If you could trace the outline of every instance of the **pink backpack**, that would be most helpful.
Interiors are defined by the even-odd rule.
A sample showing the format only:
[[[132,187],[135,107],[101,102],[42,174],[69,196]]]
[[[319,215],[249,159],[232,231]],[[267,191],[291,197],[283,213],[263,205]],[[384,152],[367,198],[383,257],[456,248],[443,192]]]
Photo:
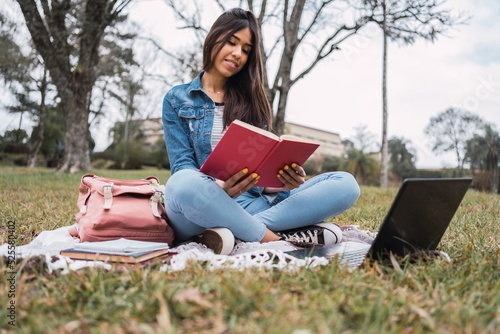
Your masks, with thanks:
[[[163,192],[159,187],[159,181],[155,176],[140,180],[119,180],[100,177],[91,174],[87,174],[82,177],[79,189],[79,195],[77,203],[80,212],[75,215],[78,223],[78,228],[72,228],[69,233],[74,237],[80,238],[80,242],[91,241],[103,241],[124,238],[136,240],[160,242],[166,242],[173,245],[174,233],[168,222],[165,209],[161,201]]]

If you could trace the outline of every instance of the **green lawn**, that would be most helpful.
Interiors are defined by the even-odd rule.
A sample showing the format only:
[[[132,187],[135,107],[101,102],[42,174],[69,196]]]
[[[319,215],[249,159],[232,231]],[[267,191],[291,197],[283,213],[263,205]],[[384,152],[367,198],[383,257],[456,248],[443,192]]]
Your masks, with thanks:
[[[64,275],[57,273],[50,274],[40,258],[19,263],[15,298],[9,297],[9,269],[1,262],[0,299],[0,332],[53,333],[325,333],[500,333],[500,281],[499,276],[500,196],[470,190],[467,194],[440,246],[454,259],[451,264],[439,260],[412,264],[401,261],[401,271],[385,265],[366,266],[351,272],[335,263],[322,267],[291,272],[278,270],[222,270],[210,271],[201,263],[192,263],[182,272],[161,272],[155,267],[118,270],[86,269]],[[73,224],[81,175],[55,174],[52,170],[0,167],[0,244],[7,242],[7,223],[15,220],[18,245],[29,243],[42,231]],[[398,188],[362,187],[362,195],[354,207],[334,220],[342,224],[354,223],[375,232],[391,204]],[[155,174],[163,184],[169,176],[169,171],[149,169],[140,171],[93,171],[97,175],[118,178],[141,178]],[[8,325],[9,305],[14,299],[16,307],[15,327]]]

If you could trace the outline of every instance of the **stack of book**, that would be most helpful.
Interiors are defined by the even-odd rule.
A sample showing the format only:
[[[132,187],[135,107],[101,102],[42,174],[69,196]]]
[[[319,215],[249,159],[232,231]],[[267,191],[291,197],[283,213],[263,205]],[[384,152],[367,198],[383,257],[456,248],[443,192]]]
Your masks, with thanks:
[[[66,256],[74,260],[101,261],[112,263],[117,265],[128,266],[144,265],[153,261],[162,260],[167,259],[176,253],[171,251],[167,243],[149,242],[125,239],[117,239],[117,240],[97,242],[84,242],[76,245],[72,248],[61,251],[61,255]]]

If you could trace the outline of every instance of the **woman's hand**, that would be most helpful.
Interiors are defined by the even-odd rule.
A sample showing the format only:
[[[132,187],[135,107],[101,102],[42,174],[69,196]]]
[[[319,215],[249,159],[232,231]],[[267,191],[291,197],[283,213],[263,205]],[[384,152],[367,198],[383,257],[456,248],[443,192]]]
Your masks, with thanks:
[[[281,189],[282,191],[286,191],[294,189],[298,187],[305,182],[306,173],[302,167],[294,163],[293,162],[290,166],[285,164],[284,168],[279,171],[278,178],[282,181],[284,185]]]
[[[241,195],[248,190],[257,182],[260,177],[255,173],[245,176],[248,172],[247,167],[231,176],[227,181],[223,181],[218,179],[215,181],[230,197],[235,198]]]

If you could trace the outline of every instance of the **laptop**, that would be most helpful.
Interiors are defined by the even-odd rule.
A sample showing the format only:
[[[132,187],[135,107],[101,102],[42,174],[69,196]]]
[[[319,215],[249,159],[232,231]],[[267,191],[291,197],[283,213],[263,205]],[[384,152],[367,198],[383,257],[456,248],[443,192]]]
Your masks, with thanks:
[[[354,266],[361,265],[367,256],[372,260],[383,260],[388,258],[391,252],[396,255],[402,256],[419,251],[431,251],[436,249],[469,187],[473,179],[468,178],[426,179],[418,178],[404,180],[378,232],[372,245],[355,242],[345,242],[335,245],[295,250],[286,253],[299,258],[317,256],[330,257],[339,256],[339,263]]]

